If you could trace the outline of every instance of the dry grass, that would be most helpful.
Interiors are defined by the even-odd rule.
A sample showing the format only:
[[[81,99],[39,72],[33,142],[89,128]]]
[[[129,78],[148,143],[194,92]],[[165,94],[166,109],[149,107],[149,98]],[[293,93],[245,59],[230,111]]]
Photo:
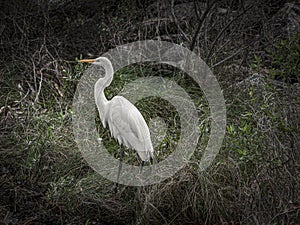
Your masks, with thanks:
[[[137,4],[125,2],[116,6],[108,1],[100,6],[98,1],[89,1],[80,4],[61,1],[57,4],[11,1],[0,7],[1,22],[0,97],[0,221],[6,224],[226,224],[295,224],[299,222],[300,183],[299,100],[299,83],[289,84],[271,79],[271,64],[253,61],[253,53],[262,58],[266,55],[265,49],[278,39],[287,38],[283,31],[273,29],[278,20],[284,19],[284,7],[262,1],[238,18],[240,23],[233,22],[228,26],[229,18],[235,18],[235,11],[225,15],[216,14],[218,8],[213,8],[199,34],[195,49],[203,55],[210,54],[208,64],[215,65],[214,72],[220,82],[226,99],[228,116],[227,132],[221,152],[209,169],[200,173],[198,167],[201,156],[195,154],[188,165],[170,178],[159,184],[143,187],[132,187],[122,186],[116,195],[113,190],[113,183],[103,178],[91,169],[78,150],[72,134],[72,100],[78,80],[85,69],[84,65],[75,62],[74,58],[90,53],[98,55],[117,45],[140,39],[163,38],[189,47],[189,43],[177,32],[178,25],[171,21],[149,20],[151,15],[158,18],[164,15],[162,10],[152,14],[147,11],[147,18],[143,18]],[[190,79],[181,76],[177,71],[170,71],[146,66],[142,68],[145,76],[149,73],[171,77],[184,87],[198,106],[204,101],[201,90],[196,89]],[[154,111],[168,121],[171,114],[176,115],[173,108],[165,103],[162,108],[157,99],[150,99],[144,104],[139,104],[140,109],[150,119],[149,111]],[[193,17],[188,21],[178,15],[178,23],[187,36],[193,36],[197,19]],[[203,135],[197,149],[204,149],[209,133],[209,119],[201,127]],[[133,79],[140,67],[132,67],[122,72]],[[116,82],[109,95],[121,89],[127,79]],[[207,118],[209,111],[207,106],[198,109],[203,119]],[[170,121],[169,136],[178,133]],[[230,58],[243,43],[248,47]],[[171,140],[163,152],[172,151]],[[129,155],[127,161],[133,161],[137,159]],[[227,26],[223,34],[217,32]],[[201,45],[203,39],[206,46]],[[294,11],[287,13],[292,16]]]

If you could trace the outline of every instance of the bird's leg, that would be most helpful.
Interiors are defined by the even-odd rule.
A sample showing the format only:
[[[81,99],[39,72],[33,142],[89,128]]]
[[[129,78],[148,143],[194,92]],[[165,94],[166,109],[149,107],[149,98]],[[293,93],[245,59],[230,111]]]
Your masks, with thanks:
[[[122,167],[122,147],[120,144],[120,154],[119,152],[120,156],[119,163],[119,167],[117,181],[119,181],[120,171],[121,173]]]
[[[151,156],[150,163],[151,167],[153,164],[154,167],[154,169],[157,163],[155,156],[154,154],[152,158]]]
[[[140,173],[142,173],[142,170],[144,165],[144,161],[142,161],[140,169]]]
[[[119,179],[120,174],[122,169],[122,147],[120,144],[120,150],[119,155],[120,153],[119,165],[117,177],[117,180],[115,188],[115,192],[117,192],[118,185]]]
[[[151,156],[149,163],[150,163],[150,174],[152,174],[153,170],[155,170],[157,162],[155,157],[154,154],[152,158]]]

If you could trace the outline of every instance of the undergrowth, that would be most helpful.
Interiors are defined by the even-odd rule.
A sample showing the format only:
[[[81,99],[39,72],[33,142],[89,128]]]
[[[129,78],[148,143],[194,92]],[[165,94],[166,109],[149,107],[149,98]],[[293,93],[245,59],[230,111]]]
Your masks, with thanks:
[[[121,186],[119,192],[115,194],[113,190],[114,184],[103,178],[91,169],[82,157],[76,146],[72,135],[71,108],[71,99],[67,94],[64,104],[57,104],[53,107],[53,98],[49,95],[49,104],[46,99],[30,106],[29,101],[24,105],[24,101],[19,102],[14,110],[3,100],[2,115],[10,118],[12,124],[9,128],[9,120],[2,121],[3,128],[10,132],[6,134],[6,150],[0,154],[7,159],[2,161],[2,183],[7,191],[13,191],[17,197],[12,200],[15,204],[14,208],[7,208],[8,199],[4,196],[12,196],[6,191],[1,199],[6,203],[1,208],[7,221],[14,221],[16,214],[5,214],[5,212],[28,212],[28,218],[44,221],[58,221],[62,219],[64,224],[73,221],[57,213],[74,215],[78,214],[85,215],[85,223],[135,223],[139,224],[156,223],[162,224],[183,223],[214,223],[221,220],[245,224],[249,224],[258,220],[264,223],[280,221],[293,222],[297,216],[297,210],[292,210],[291,203],[298,201],[299,179],[299,155],[296,149],[298,145],[299,117],[296,113],[299,108],[299,104],[296,86],[279,86],[271,80],[257,75],[226,89],[225,94],[227,101],[228,120],[227,131],[223,146],[213,165],[207,170],[200,173],[197,166],[201,157],[196,152],[189,164],[175,175],[162,183],[145,187],[133,187]],[[157,148],[158,159],[161,160],[173,150],[172,139],[179,133],[174,120],[176,113],[172,107],[158,98],[152,98],[136,104],[147,120],[156,115],[168,124],[168,133]],[[196,107],[202,120],[207,120],[206,126],[199,127],[203,135],[202,142],[198,146],[199,151],[205,147],[209,134],[209,109],[205,106],[205,99],[200,91],[196,93],[192,83],[184,88],[190,94],[195,102],[201,98]],[[124,84],[139,76],[144,76],[151,67],[146,67],[141,75],[137,75],[136,70],[129,68],[119,72],[125,79],[117,78],[105,94],[112,97],[119,92]],[[98,120],[99,132],[113,155],[118,158],[118,144],[109,135],[108,129],[104,130]],[[86,69],[79,63],[73,72],[74,76],[66,78],[64,85],[72,89],[77,82],[80,74]],[[138,164],[137,157],[132,150],[126,150],[125,162]],[[33,216],[30,205],[38,210],[35,202],[41,202],[44,206],[37,218]],[[178,75],[177,82],[186,83]],[[178,70],[167,75],[175,77]],[[23,196],[25,190],[30,197]],[[173,139],[175,146],[178,139]],[[137,65],[135,69],[141,70]]]
[[[87,55],[91,52],[98,54],[125,42],[136,40],[136,28],[143,35],[141,39],[154,39],[166,30],[164,20],[152,26],[153,20],[139,21],[142,10],[131,2],[125,1],[119,5],[106,4],[99,6],[99,1],[87,1],[83,4],[59,1],[56,5],[51,1],[25,1],[16,8],[13,1],[1,6],[1,18],[5,25],[0,27],[1,36],[0,83],[0,221],[5,224],[273,224],[299,224],[300,171],[299,112],[300,107],[299,90],[299,32],[291,38],[279,38],[275,45],[265,49],[264,42],[256,39],[261,21],[263,9],[278,9],[270,4],[265,8],[262,0],[258,8],[249,9],[249,17],[239,17],[241,23],[231,23],[220,36],[224,39],[214,40],[218,30],[215,26],[226,25],[231,17],[235,18],[236,8],[228,18],[216,13],[221,22],[215,21],[213,15],[202,28],[209,29],[211,21],[214,33],[204,32],[196,45],[201,54],[210,52],[206,45],[213,43],[213,49],[220,49],[209,58],[218,65],[214,71],[224,92],[227,110],[227,123],[225,139],[219,153],[213,163],[207,170],[200,172],[198,165],[209,138],[211,121],[209,107],[204,95],[194,81],[174,68],[150,64],[132,65],[116,72],[114,82],[105,91],[109,99],[119,93],[125,85],[139,77],[158,76],[172,80],[185,89],[195,104],[200,119],[199,130],[201,134],[196,151],[184,168],[163,182],[154,185],[142,187],[119,186],[119,191],[114,193],[114,183],[100,176],[85,161],[74,140],[72,122],[72,103],[77,84],[88,66],[77,61],[81,52]],[[151,133],[160,136],[160,144],[154,148],[159,162],[173,152],[180,137],[180,119],[173,105],[161,98],[153,97],[141,100],[135,104],[142,113],[150,127],[156,122],[166,127],[162,134]],[[109,130],[102,127],[95,108],[93,112],[99,135],[112,155],[118,159],[119,144],[110,136]],[[236,55],[220,64],[215,60],[225,58],[222,52],[235,52],[236,47],[247,42],[245,60],[240,62],[241,55]],[[133,150],[123,149],[126,153],[124,157],[125,162],[136,165],[141,165]],[[240,70],[236,73],[231,70],[238,60],[238,69],[247,67],[243,75]],[[174,39],[185,45],[186,41],[175,33]],[[245,64],[250,57],[252,65]],[[235,24],[242,36],[231,36],[238,35]],[[187,25],[192,32],[194,26]],[[174,34],[165,33],[168,38]],[[260,50],[255,46],[264,46]],[[172,23],[172,30],[177,27]],[[97,33],[92,29],[97,26]]]

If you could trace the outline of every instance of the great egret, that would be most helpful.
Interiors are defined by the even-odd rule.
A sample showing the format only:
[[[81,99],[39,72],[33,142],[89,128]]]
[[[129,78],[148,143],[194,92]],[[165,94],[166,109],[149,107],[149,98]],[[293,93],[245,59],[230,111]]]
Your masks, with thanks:
[[[120,161],[117,179],[118,182],[122,166],[122,150],[121,146],[122,144],[129,148],[134,149],[138,154],[142,161],[142,165],[147,162],[153,159],[153,152],[154,152],[150,136],[150,131],[141,113],[132,103],[122,96],[115,96],[109,102],[104,93],[104,89],[110,85],[113,79],[114,70],[111,61],[105,57],[100,57],[95,59],[84,59],[79,61],[82,62],[93,63],[94,65],[101,66],[105,69],[105,76],[97,80],[94,87],[94,94],[95,100],[102,124],[105,129],[107,124],[108,124],[111,134],[120,144]]]

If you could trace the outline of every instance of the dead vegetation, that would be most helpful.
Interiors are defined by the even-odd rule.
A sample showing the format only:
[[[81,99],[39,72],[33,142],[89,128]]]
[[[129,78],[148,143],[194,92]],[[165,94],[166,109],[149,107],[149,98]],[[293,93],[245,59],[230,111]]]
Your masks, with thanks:
[[[300,5],[292,1],[268,1],[236,0],[198,2],[194,1],[72,1],[64,0],[22,1],[14,0],[0,3],[0,52],[0,94],[0,220],[5,224],[270,224],[298,224],[300,207],[299,132],[299,31]],[[170,41],[192,49],[213,68],[225,95],[227,106],[227,133],[220,153],[212,166],[200,174],[197,167],[199,159],[196,154],[187,166],[171,178],[159,184],[140,188],[122,186],[116,196],[112,190],[113,183],[103,178],[91,169],[82,157],[74,141],[71,124],[72,100],[78,80],[85,69],[84,65],[77,63],[76,58],[97,56],[118,45],[145,39],[156,39]],[[193,85],[185,85],[188,90]],[[199,142],[199,148],[203,148],[203,144]]]

